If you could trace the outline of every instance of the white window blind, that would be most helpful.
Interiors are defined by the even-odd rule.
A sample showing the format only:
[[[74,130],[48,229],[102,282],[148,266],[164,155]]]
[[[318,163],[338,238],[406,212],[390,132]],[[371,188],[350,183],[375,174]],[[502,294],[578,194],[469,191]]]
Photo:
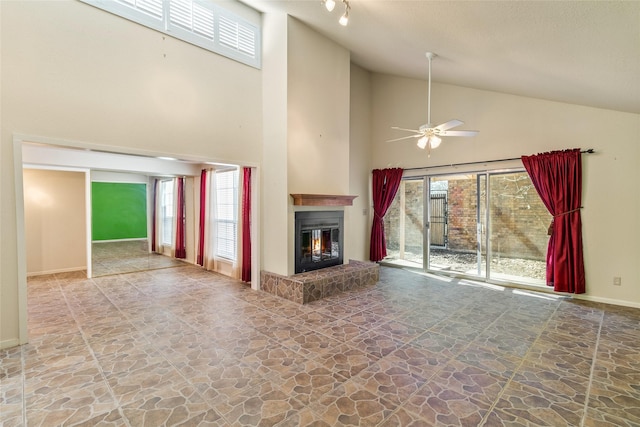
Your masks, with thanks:
[[[163,14],[163,7],[162,0],[121,0],[122,3],[128,4],[137,10],[155,17],[162,18]]]
[[[169,180],[165,180],[160,182],[161,218],[161,244],[167,246],[171,246],[172,242],[174,212],[173,195],[173,181]]]
[[[261,68],[260,26],[246,20],[240,16],[206,0],[79,0],[130,20],[162,32],[166,34],[235,60],[257,68]]]
[[[215,221],[216,255],[220,257],[235,260],[237,251],[238,195],[238,169],[228,171],[216,172],[216,216]]]
[[[201,37],[209,41],[215,41],[214,11],[211,5],[197,3],[191,0],[172,0],[169,4],[169,31],[185,31],[190,36]]]
[[[232,49],[247,55],[254,55],[256,48],[256,39],[254,31],[252,31],[251,27],[223,14],[221,14],[219,20],[219,31],[220,43]]]

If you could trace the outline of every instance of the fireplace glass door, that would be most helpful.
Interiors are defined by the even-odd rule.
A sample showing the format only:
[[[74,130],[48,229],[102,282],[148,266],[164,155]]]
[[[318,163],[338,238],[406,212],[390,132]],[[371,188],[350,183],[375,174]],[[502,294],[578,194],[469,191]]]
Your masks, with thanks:
[[[343,260],[342,249],[343,235],[342,237],[343,211],[321,211],[317,212],[296,212],[296,248],[295,273],[314,270],[330,266],[342,264]]]
[[[338,228],[327,228],[323,229],[318,229],[304,230],[301,232],[302,248],[301,246],[303,263],[318,262],[333,259],[338,259],[340,254],[339,241],[339,237],[340,233]]]

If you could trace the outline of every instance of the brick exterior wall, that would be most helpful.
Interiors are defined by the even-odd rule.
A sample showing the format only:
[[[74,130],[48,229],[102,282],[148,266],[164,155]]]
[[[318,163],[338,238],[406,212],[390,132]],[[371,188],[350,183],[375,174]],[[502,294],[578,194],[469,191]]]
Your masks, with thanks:
[[[491,211],[490,221],[492,225],[491,248],[494,254],[509,254],[513,257],[536,260],[545,260],[548,241],[547,230],[552,218],[540,199],[527,174],[523,172],[516,174],[503,175],[491,177]]]
[[[449,209],[448,214],[448,248],[452,250],[466,252],[475,252],[477,239],[476,234],[476,210],[477,206],[476,187],[476,178],[470,179],[458,179],[449,181],[448,202]]]

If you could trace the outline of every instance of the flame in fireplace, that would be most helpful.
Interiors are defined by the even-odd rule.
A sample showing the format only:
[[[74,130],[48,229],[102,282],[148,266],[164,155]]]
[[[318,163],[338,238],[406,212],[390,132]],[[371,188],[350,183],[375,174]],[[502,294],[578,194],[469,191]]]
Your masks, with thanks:
[[[321,230],[312,230],[312,257],[315,259],[320,259],[322,254],[321,239]]]

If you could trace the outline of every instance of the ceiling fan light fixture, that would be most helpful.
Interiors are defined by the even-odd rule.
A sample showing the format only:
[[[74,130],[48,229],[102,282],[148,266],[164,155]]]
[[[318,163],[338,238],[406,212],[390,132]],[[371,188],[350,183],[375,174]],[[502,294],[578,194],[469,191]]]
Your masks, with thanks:
[[[437,148],[441,143],[442,141],[442,139],[437,136],[434,135],[429,138],[430,147],[433,149]]]
[[[423,136],[418,140],[417,145],[420,149],[425,149],[426,146],[429,141],[429,138],[425,136]]]

